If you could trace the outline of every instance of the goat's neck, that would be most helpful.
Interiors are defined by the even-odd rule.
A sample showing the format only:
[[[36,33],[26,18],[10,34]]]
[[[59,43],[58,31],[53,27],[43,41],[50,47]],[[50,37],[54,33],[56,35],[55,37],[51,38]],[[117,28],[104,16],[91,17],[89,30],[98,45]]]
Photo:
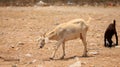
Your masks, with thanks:
[[[54,31],[50,31],[52,32],[49,32],[44,36],[50,40],[56,40],[56,35]]]

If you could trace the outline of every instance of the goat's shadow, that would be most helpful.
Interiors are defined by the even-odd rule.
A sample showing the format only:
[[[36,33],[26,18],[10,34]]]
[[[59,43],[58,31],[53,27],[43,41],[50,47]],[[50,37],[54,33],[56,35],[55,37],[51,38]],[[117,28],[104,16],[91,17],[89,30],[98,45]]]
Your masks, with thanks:
[[[86,58],[95,57],[93,56],[89,56],[85,57],[81,56],[70,56],[72,57],[68,57],[61,60],[68,60],[78,58]],[[62,59],[57,59],[60,60]]]
[[[51,59],[53,60],[49,59],[45,59],[42,61],[53,61],[51,60],[56,61],[62,60],[65,61],[72,59],[75,59],[76,57],[79,58],[86,58],[95,57],[93,56],[89,56],[85,57],[79,56],[73,56],[69,57],[62,59],[57,58],[59,59]]]

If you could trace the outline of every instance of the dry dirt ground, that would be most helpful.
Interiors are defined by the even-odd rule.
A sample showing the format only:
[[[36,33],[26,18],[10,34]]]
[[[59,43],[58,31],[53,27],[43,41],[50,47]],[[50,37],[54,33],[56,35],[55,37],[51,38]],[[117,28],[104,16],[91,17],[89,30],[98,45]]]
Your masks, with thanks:
[[[120,67],[120,47],[106,48],[103,45],[103,40],[104,32],[106,28],[115,18],[117,22],[116,26],[118,34],[118,39],[120,36],[120,7],[106,7],[108,8],[100,7],[80,7],[70,6],[72,7],[64,6],[50,6],[48,7],[0,7],[0,67]],[[89,17],[88,16],[88,15],[93,18],[89,24],[89,30],[87,35],[88,53],[89,57],[82,57],[83,51],[83,44],[81,40],[79,39],[73,40],[66,42],[66,54],[65,59],[62,60],[58,59],[62,56],[61,46],[58,51],[56,55],[55,60],[49,60],[49,56],[50,57],[53,50],[53,47],[56,42],[54,41],[47,44],[45,46],[43,49],[39,49],[39,45],[37,44],[37,40],[40,36],[46,32],[51,30],[58,25],[62,23],[64,23],[70,20],[78,18],[82,18],[86,20],[87,21]],[[76,64],[77,66],[72,66]],[[115,40],[115,38],[112,39]]]

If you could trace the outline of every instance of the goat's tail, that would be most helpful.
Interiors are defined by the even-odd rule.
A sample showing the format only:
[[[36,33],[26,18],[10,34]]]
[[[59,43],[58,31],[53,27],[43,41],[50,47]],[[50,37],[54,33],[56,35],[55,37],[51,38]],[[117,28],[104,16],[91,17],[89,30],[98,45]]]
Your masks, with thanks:
[[[88,14],[89,19],[87,21],[88,25],[92,19]]]
[[[116,24],[116,20],[113,20],[114,27]]]

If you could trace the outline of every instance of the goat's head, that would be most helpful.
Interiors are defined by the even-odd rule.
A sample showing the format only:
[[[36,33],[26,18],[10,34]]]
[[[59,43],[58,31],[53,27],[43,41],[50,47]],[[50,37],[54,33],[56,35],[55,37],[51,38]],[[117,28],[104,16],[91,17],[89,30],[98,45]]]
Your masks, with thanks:
[[[40,46],[40,48],[43,48],[46,43],[48,42],[48,38],[44,36],[42,36],[38,39],[38,43]]]

